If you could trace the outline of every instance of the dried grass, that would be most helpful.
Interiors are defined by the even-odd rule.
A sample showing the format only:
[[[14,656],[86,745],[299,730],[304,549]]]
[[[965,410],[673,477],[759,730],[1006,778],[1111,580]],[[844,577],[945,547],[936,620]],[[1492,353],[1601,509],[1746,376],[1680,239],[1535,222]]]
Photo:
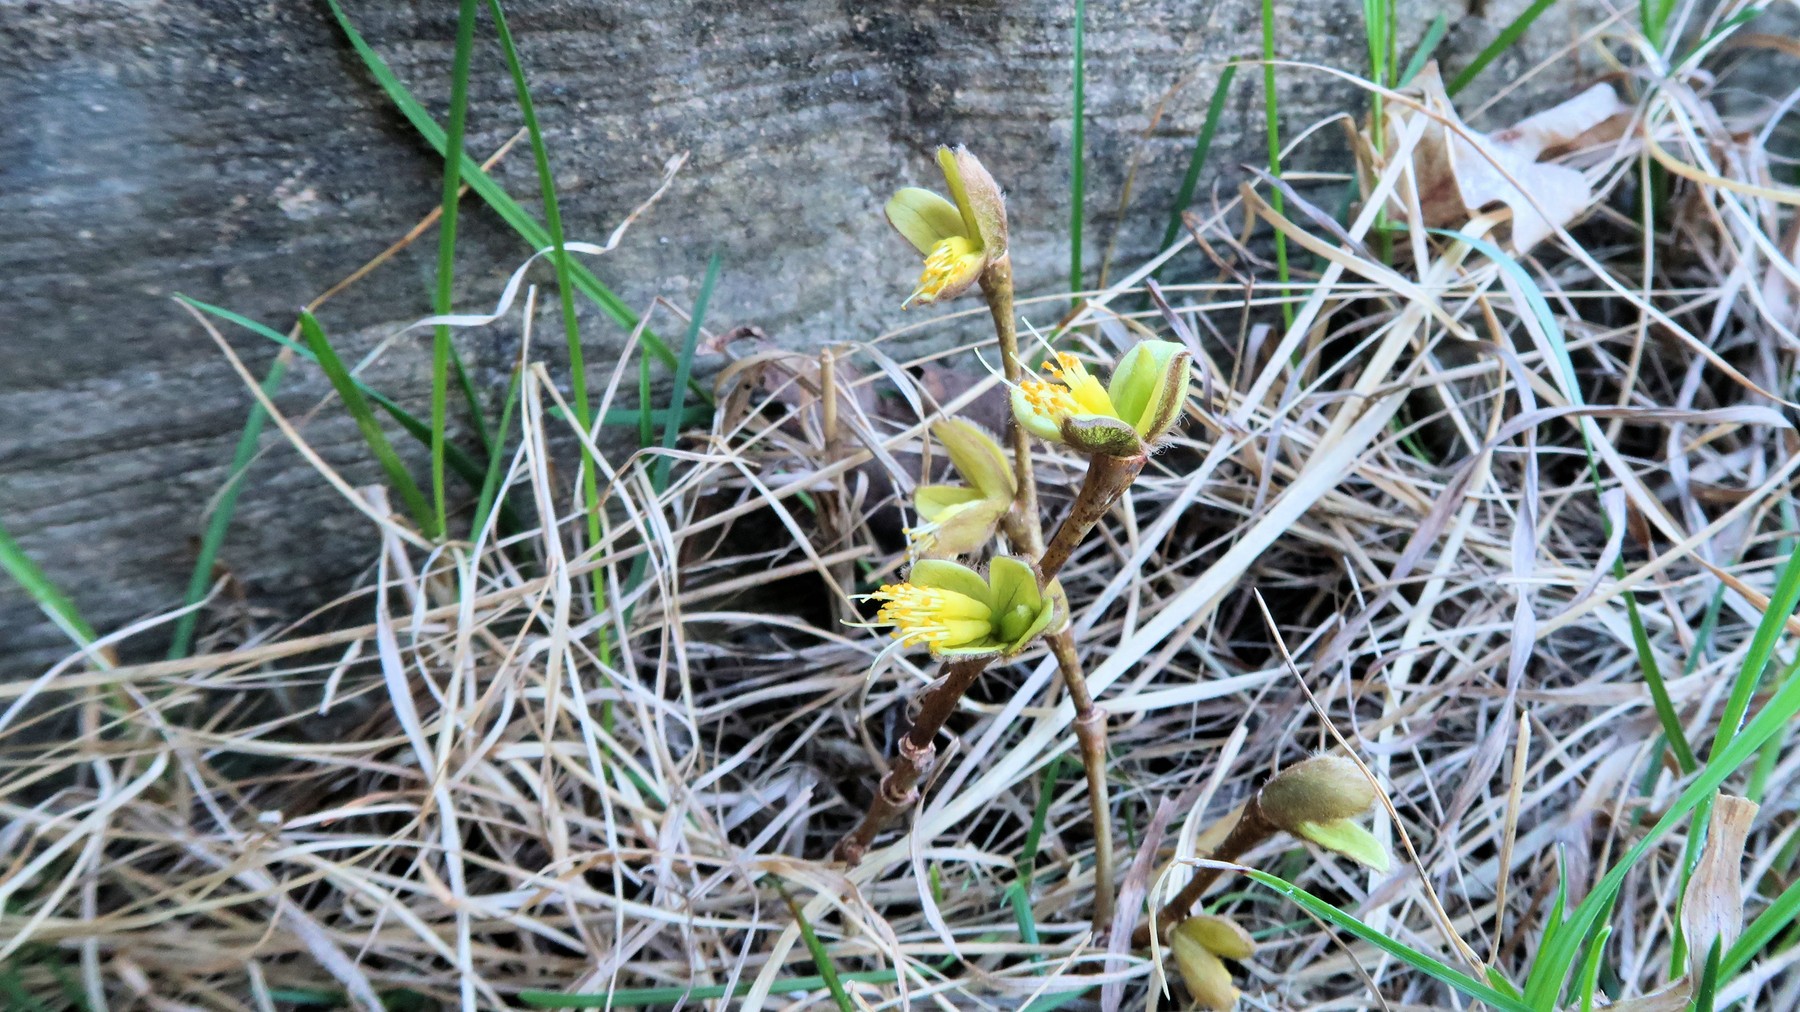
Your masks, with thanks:
[[[1090,933],[1091,849],[1080,777],[1043,778],[1075,745],[1050,659],[1037,653],[983,676],[911,827],[847,874],[820,859],[861,808],[930,666],[856,627],[856,592],[902,564],[898,531],[930,417],[989,403],[996,383],[973,366],[979,307],[920,321],[828,359],[764,349],[724,371],[715,423],[676,451],[602,462],[606,535],[592,546],[551,446],[573,435],[544,366],[525,372],[522,440],[505,484],[541,518],[530,530],[433,551],[389,517],[379,491],[342,489],[375,518],[373,580],[343,604],[366,623],[170,662],[101,670],[76,657],[35,681],[2,685],[0,945],[26,990],[56,1001],[58,967],[94,1007],[274,1009],[328,991],[367,1008],[396,988],[468,1008],[510,1007],[521,988],[608,994],[656,987],[749,989],[733,1006],[830,1004],[822,988],[790,993],[779,982],[815,973],[782,890],[794,896],[841,971],[898,970],[898,981],[845,984],[865,1006],[1001,1007],[1105,983],[1109,1002],[1163,1002],[1158,966]],[[1729,117],[1715,102],[1730,73],[1665,79],[1636,104],[1637,127],[1619,142],[1570,156],[1597,188],[1593,215],[1510,271],[1467,242],[1413,230],[1389,267],[1366,251],[1376,208],[1412,181],[1391,169],[1345,238],[1308,219],[1279,220],[1254,188],[1196,218],[1194,234],[1091,299],[1070,326],[1102,355],[1146,332],[1190,342],[1202,373],[1184,430],[1064,573],[1095,693],[1110,713],[1116,826],[1126,837],[1125,919],[1178,886],[1199,836],[1278,766],[1331,743],[1319,715],[1356,746],[1386,787],[1398,822],[1375,825],[1403,859],[1388,876],[1275,848],[1251,855],[1401,941],[1451,962],[1521,977],[1560,878],[1578,898],[1682,785],[1653,748],[1659,730],[1622,597],[1632,590],[1671,700],[1698,747],[1708,741],[1794,525],[1795,444],[1773,392],[1790,391],[1800,289],[1794,190],[1774,183],[1776,122],[1797,100]],[[1334,937],[1270,893],[1240,890],[1224,907],[1266,939],[1242,975],[1249,1008],[1461,1008],[1447,989],[1366,945]],[[1628,995],[1667,981],[1682,837],[1642,861],[1616,905],[1610,967]],[[1747,881],[1785,883],[1793,872],[1796,752],[1768,761]],[[1272,331],[1273,270],[1239,239],[1253,214],[1324,261],[1317,276],[1296,276],[1293,327]],[[1680,182],[1662,243],[1641,236],[1628,205],[1647,151]],[[1751,1009],[1795,1008],[1792,949],[1725,986]],[[1052,791],[1029,887],[1031,943],[1005,898],[1043,790]],[[1166,314],[1139,295],[1151,269],[1205,258],[1219,281],[1165,287]],[[1037,464],[1055,513],[1080,463],[1047,449]],[[1260,592],[1295,666],[1286,666],[1251,592]],[[657,493],[646,464],[673,457],[670,486]],[[1021,304],[1027,319],[1053,315],[1059,295]],[[1480,237],[1500,222],[1492,213],[1459,230]],[[613,606],[590,608],[594,580]]]

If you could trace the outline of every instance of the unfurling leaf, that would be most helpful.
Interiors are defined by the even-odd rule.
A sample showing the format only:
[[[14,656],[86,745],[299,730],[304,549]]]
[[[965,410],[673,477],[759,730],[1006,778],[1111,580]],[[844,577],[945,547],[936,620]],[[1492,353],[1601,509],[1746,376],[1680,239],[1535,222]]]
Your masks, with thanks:
[[[1383,874],[1391,867],[1388,852],[1371,832],[1348,818],[1315,823],[1303,823],[1294,830],[1295,835],[1305,839],[1325,849],[1338,853]]]
[[[1011,462],[996,440],[979,426],[965,420],[952,418],[933,423],[931,433],[945,449],[956,469],[973,488],[990,498],[1010,500],[1016,493],[1016,478]]]

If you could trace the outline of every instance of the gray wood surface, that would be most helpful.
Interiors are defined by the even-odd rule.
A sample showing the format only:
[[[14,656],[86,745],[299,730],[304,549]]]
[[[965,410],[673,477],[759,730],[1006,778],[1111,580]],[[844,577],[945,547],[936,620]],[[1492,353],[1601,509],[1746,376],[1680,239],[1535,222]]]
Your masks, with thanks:
[[[180,291],[287,329],[298,307],[398,238],[437,203],[439,164],[365,73],[321,2],[55,0],[0,7],[0,521],[104,630],[159,612],[179,601],[209,500],[218,489],[251,398],[215,346],[169,296]],[[940,141],[974,145],[1009,191],[1022,288],[1054,292],[1067,266],[1070,3],[1044,1],[921,3],[516,0],[508,5],[548,131],[573,237],[598,241],[652,189],[671,154],[692,152],[676,186],[597,272],[637,308],[659,295],[690,301],[713,248],[724,260],[710,324],[753,324],[790,346],[864,338],[896,324],[916,266],[878,214],[893,187],[936,179],[929,152]],[[1089,263],[1118,231],[1118,263],[1152,253],[1217,74],[1206,63],[1257,51],[1257,5],[1251,0],[1091,2],[1088,50]],[[223,556],[253,624],[296,613],[344,590],[373,556],[375,536],[271,428]],[[403,79],[442,115],[456,4],[345,0],[352,17]],[[434,235],[326,307],[320,317],[353,355],[429,309]],[[1282,55],[1345,68],[1364,65],[1360,4],[1282,1]],[[459,304],[485,307],[528,249],[478,203],[467,204]],[[63,654],[67,644],[17,588],[0,579],[0,674],[33,670]],[[483,158],[519,126],[508,79],[485,21],[474,70],[470,150]],[[1241,73],[1208,172],[1228,193],[1262,152],[1259,74]],[[1361,103],[1349,87],[1323,74],[1284,73],[1284,130]],[[406,338],[368,374],[373,383],[412,405],[424,405],[428,344]],[[333,409],[305,428],[309,440],[355,482],[378,478],[350,424]],[[1492,2],[1477,19],[1456,8],[1445,62],[1454,69],[1524,4]],[[488,395],[498,395],[515,324],[459,338]],[[622,332],[589,311],[586,342],[596,375],[615,360]],[[279,399],[287,412],[304,413],[327,389],[316,369],[298,368]],[[529,151],[521,144],[497,174],[522,201],[536,196]],[[1534,52],[1570,39],[1576,15],[1560,7],[1540,21]],[[1399,35],[1409,49],[1438,6],[1406,0]],[[1121,220],[1114,212],[1126,168],[1142,144],[1134,208]],[[260,371],[274,352],[262,339],[228,329],[230,342]],[[1336,126],[1301,159],[1322,167],[1342,156]],[[1535,93],[1562,97],[1572,65],[1534,84]],[[1157,100],[1181,81],[1154,133],[1143,136]],[[1490,73],[1502,82],[1529,65],[1513,55]],[[163,642],[149,635],[128,653],[155,654]]]

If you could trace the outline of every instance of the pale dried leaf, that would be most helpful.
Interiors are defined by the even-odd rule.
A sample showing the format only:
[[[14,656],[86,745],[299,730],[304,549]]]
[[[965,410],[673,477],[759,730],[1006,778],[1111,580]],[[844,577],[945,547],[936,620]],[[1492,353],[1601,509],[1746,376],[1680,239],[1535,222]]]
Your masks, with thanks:
[[[1745,841],[1759,806],[1749,800],[1720,793],[1715,796],[1709,821],[1706,847],[1695,867],[1682,901],[1682,926],[1688,940],[1692,972],[1698,978],[1716,940],[1728,949],[1741,932],[1743,923],[1742,864]]]
[[[1388,118],[1385,151],[1398,150],[1413,118],[1422,115],[1430,118],[1412,156],[1422,218],[1430,227],[1457,227],[1485,207],[1497,203],[1506,205],[1513,213],[1512,232],[1514,247],[1523,253],[1583,212],[1594,198],[1585,178],[1577,169],[1537,161],[1546,151],[1582,140],[1602,140],[1605,130],[1622,129],[1625,108],[1609,85],[1597,85],[1571,99],[1488,136],[1466,126],[1450,102],[1435,64],[1428,64],[1412,89],[1423,111],[1409,113],[1395,106]],[[1397,193],[1389,202],[1391,211],[1403,218],[1408,206]],[[1374,152],[1364,149],[1363,157],[1372,157]]]

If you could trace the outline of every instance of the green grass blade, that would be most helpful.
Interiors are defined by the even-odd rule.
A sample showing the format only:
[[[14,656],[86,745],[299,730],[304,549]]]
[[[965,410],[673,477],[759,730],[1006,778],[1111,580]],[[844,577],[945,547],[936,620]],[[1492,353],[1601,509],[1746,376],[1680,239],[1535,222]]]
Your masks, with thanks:
[[[440,522],[430,503],[389,443],[360,388],[352,379],[316,319],[304,310],[300,317],[301,330],[319,364],[357,425],[370,449],[408,510],[429,538],[442,537],[444,529],[435,525]]]
[[[1054,796],[1057,781],[1062,769],[1064,757],[1059,754],[1050,761],[1045,768],[1040,787],[1039,797],[1018,858],[1016,867],[1019,880],[1028,887],[1032,880],[1036,860]]]
[[[649,408],[652,395],[652,373],[649,355],[640,355],[638,365],[638,390],[640,407],[637,414],[637,421],[640,448],[648,448],[655,445],[654,426],[652,418],[652,412]]]
[[[1364,30],[1369,62],[1369,79],[1382,87],[1391,87],[1393,83],[1392,74],[1395,62],[1394,36],[1394,13],[1391,0],[1363,0]],[[1373,135],[1379,139],[1385,135],[1384,102],[1380,91],[1371,94],[1371,122]]]
[[[184,606],[191,607],[203,600],[213,581],[212,572],[233,518],[238,498],[242,490],[248,468],[255,456],[268,415],[258,399],[252,403],[233,456],[228,476],[207,523],[183,601]],[[171,660],[183,659],[191,650],[200,614],[195,608],[178,619],[167,656]],[[260,387],[264,395],[272,399],[278,391],[287,367],[284,358],[277,356]]]
[[[1075,0],[1072,46],[1072,83],[1071,192],[1069,290],[1073,294],[1082,290],[1084,276],[1083,245],[1085,195],[1085,38],[1086,0]]]
[[[1447,85],[1446,92],[1453,96],[1474,80],[1490,63],[1501,55],[1519,39],[1535,20],[1555,4],[1558,0],[1536,0],[1516,18]]]
[[[0,965],[0,996],[4,996],[6,1012],[48,1012],[52,1009],[85,1012],[91,1008],[84,988],[55,947],[34,944],[23,947]],[[25,965],[33,966],[43,975],[54,979],[61,992],[61,1001],[54,1005],[46,1004],[39,994],[33,994],[20,970]]]
[[[1559,992],[1583,940],[1596,925],[1603,909],[1609,909],[1627,874],[1652,846],[1712,795],[1722,783],[1753,758],[1762,746],[1800,712],[1800,680],[1791,667],[1784,676],[1781,687],[1742,731],[1710,756],[1706,765],[1656,823],[1621,858],[1574,911],[1567,924],[1552,942],[1541,946],[1524,991],[1528,1002],[1535,1007],[1550,1007]]]
[[[1675,0],[1640,0],[1640,18],[1643,32],[1654,48],[1659,51],[1663,49],[1667,24],[1675,8]]]
[[[461,0],[453,61],[451,95],[446,136],[434,303],[435,313],[448,316],[454,309],[454,266],[468,97],[468,84],[477,0]],[[449,326],[440,324],[434,328],[431,400],[431,480],[434,521],[429,527],[440,537],[447,531],[445,447],[447,439],[447,398],[452,345]],[[478,408],[471,412],[479,419]]]
[[[1261,17],[1265,123],[1269,169],[1270,175],[1278,180],[1281,176],[1277,89],[1276,85],[1274,0],[1261,0]],[[1290,273],[1285,235],[1277,230],[1274,237],[1281,304],[1284,324],[1291,327],[1293,321],[1293,307],[1287,300]],[[1285,200],[1278,187],[1270,192],[1270,204],[1278,215],[1285,215]]]
[[[1357,937],[1374,945],[1420,972],[1449,986],[1470,997],[1507,1012],[1532,1012],[1535,1006],[1529,1005],[1430,956],[1412,948],[1367,925],[1356,918],[1282,878],[1255,869],[1245,873],[1254,880],[1287,897],[1312,914]]]
[[[1020,1012],[1051,1012],[1079,1000],[1089,992],[1085,989],[1078,987],[1059,993],[1042,995],[1022,1008]]]
[[[488,465],[481,487],[470,533],[472,538],[484,528],[496,500],[507,459],[504,452],[511,425],[514,410],[519,401],[522,369],[515,368],[509,381],[494,439],[490,446]]]
[[[691,378],[693,361],[697,353],[699,339],[709,304],[719,276],[721,261],[716,251],[710,258],[706,273],[696,299],[680,355],[676,363],[671,402],[661,441],[662,450],[671,450],[675,448],[680,431],[679,420],[686,410],[685,395]],[[653,487],[660,492],[666,488],[674,460],[665,455],[657,464],[653,478]]]
[[[1722,956],[1720,970],[1722,979],[1732,979],[1768,946],[1800,915],[1800,879],[1788,885],[1743,931],[1739,937]]]
[[[1648,637],[1641,615],[1634,591],[1628,590],[1621,595],[1625,603],[1635,651],[1661,727],[1683,775],[1691,774],[1697,767],[1698,763],[1667,689]],[[1623,580],[1627,574],[1622,560],[1615,559],[1613,569],[1615,578]]]
[[[1447,16],[1439,12],[1434,18],[1415,50],[1406,67],[1396,82],[1396,87],[1405,87],[1421,72],[1432,57],[1445,36],[1448,28]]]
[[[794,917],[803,941],[811,956],[822,980],[841,1012],[856,1012],[856,1008],[851,1002],[843,987],[841,979],[829,952],[817,935],[801,907],[777,880],[776,886]]]
[[[1545,919],[1539,944],[1546,947],[1550,945],[1566,922],[1567,886],[1566,853],[1559,845],[1556,855],[1556,867],[1557,873],[1556,892],[1551,910]]]
[[[202,312],[230,322],[294,352],[305,360],[317,363],[316,357],[310,348],[267,326],[235,312],[176,293],[175,299]],[[358,390],[373,403],[383,409],[390,417],[423,446],[429,446],[431,427],[385,395],[373,389],[352,374],[351,379]],[[485,479],[485,468],[451,443],[446,448],[448,465],[473,488],[479,488]],[[517,522],[509,507],[502,504],[503,521],[511,529],[517,529]]]
[[[1730,742],[1738,729],[1772,656],[1777,639],[1800,602],[1800,552],[1789,555],[1770,597],[1769,603],[1756,629],[1720,719],[1711,754],[1716,754]]]
[[[441,155],[447,150],[445,132],[355,29],[337,0],[326,0],[345,35],[370,73],[421,137]],[[461,172],[465,183],[535,250],[552,246],[549,232],[482,170],[476,161],[464,153]],[[637,315],[583,265],[571,260],[570,267],[576,288],[623,328],[632,329],[640,323]],[[641,341],[660,359],[673,369],[676,356],[656,334],[645,329]],[[710,403],[710,392],[697,382],[693,387],[697,395]]]
[[[1182,227],[1183,213],[1191,206],[1197,185],[1223,114],[1238,64],[1234,62],[1225,66],[1210,98],[1206,115],[1191,152],[1186,172],[1178,189],[1161,244],[1159,249],[1166,249],[1173,244]],[[1155,276],[1159,277],[1163,268],[1159,267]]]
[[[1693,1012],[1714,1012],[1718,989],[1722,978],[1720,973],[1722,938],[1715,938],[1704,963],[1700,980],[1695,990]]]
[[[72,640],[85,647],[97,638],[93,629],[82,616],[74,603],[23,550],[4,528],[0,526],[0,568],[30,595],[40,609]]]
[[[705,315],[719,273],[720,259],[715,252],[709,260],[708,269],[696,298],[681,356],[677,359],[671,405],[668,410],[661,445],[663,449],[673,449],[680,431],[679,420],[685,415],[685,395]],[[647,550],[636,556],[626,578],[625,590],[627,594],[636,589],[644,578],[648,568],[649,556]],[[665,455],[655,463],[651,470],[652,488],[659,493],[666,488],[672,470],[673,460]],[[640,372],[640,406],[647,407],[649,395],[646,372]],[[624,621],[629,625],[631,612],[628,608]],[[640,369],[647,369],[647,364],[640,362]],[[647,420],[642,424],[648,428]]]
[[[609,409],[600,416],[599,424],[603,427],[624,427],[641,428],[647,415],[651,425],[665,424],[672,413],[667,408],[658,408],[646,412],[635,408]],[[694,405],[684,409],[678,416],[683,427],[690,427],[705,424],[711,416],[711,409],[704,405]]]
[[[591,432],[593,417],[579,324],[574,303],[575,291],[573,264],[565,246],[566,240],[552,167],[525,73],[500,0],[487,1],[514,85],[516,99],[528,136],[538,177],[545,222],[552,249],[551,258],[557,281],[558,303],[569,359],[572,406],[582,432]],[[598,543],[601,537],[597,467],[584,442],[580,447],[583,465],[583,494],[590,544]]]
[[[4,997],[6,1002],[5,1007],[20,1012],[50,1012],[50,1007],[33,996],[24,984],[23,977],[10,959],[0,973],[0,997]]]
[[[1366,46],[1369,58],[1370,80],[1382,86],[1391,86],[1390,73],[1392,62],[1392,9],[1384,0],[1363,0],[1364,30]],[[1381,118],[1377,115],[1374,122],[1379,123]]]
[[[1594,994],[1598,984],[1598,978],[1606,941],[1610,937],[1611,931],[1610,927],[1603,927],[1597,935],[1595,943],[1590,949],[1581,974],[1579,988],[1580,992],[1581,1012],[1592,1012]]]
[[[1021,941],[1028,945],[1038,945],[1040,939],[1029,897],[1023,883],[1016,881],[1005,887],[1004,895],[1012,911],[1019,930]]]
[[[1671,62],[1671,75],[1682,72],[1711,52],[1728,36],[1738,28],[1762,15],[1772,5],[1766,2],[1749,5],[1722,23],[1686,53]]]
[[[1776,767],[1793,729],[1786,728],[1765,746],[1759,754],[1746,783],[1744,797],[1760,805],[1764,802],[1769,780]]]

